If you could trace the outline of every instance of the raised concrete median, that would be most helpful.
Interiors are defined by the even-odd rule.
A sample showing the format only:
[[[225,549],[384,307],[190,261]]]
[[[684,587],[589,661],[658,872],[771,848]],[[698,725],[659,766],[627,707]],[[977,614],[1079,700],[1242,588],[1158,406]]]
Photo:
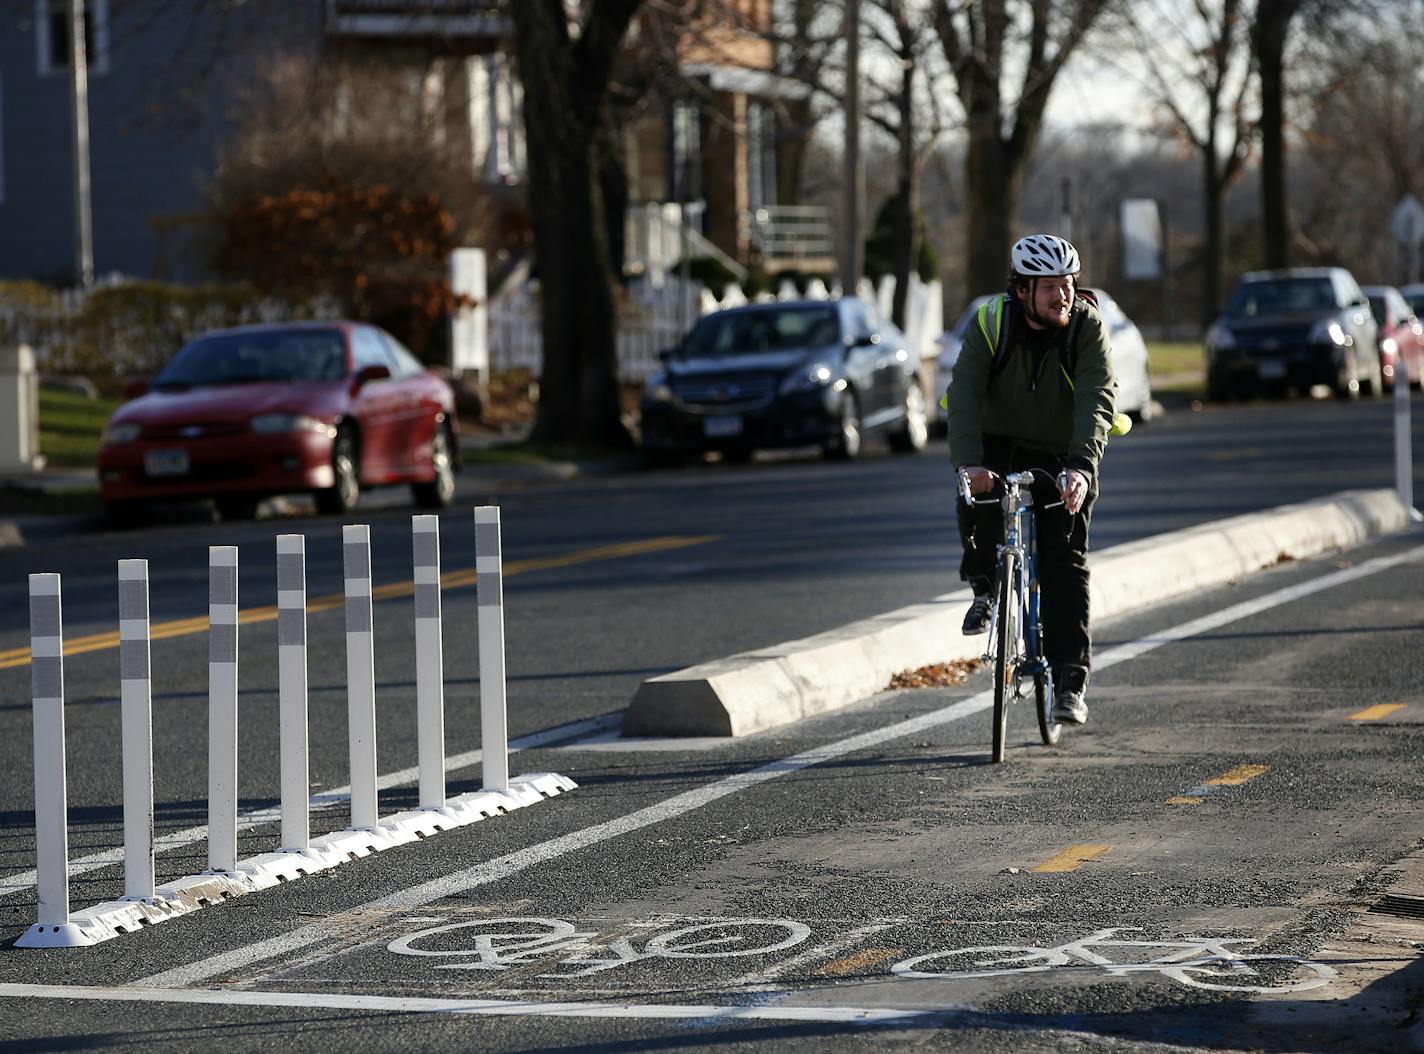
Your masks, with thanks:
[[[842,707],[885,690],[893,674],[947,661],[977,658],[983,650],[983,637],[964,638],[959,627],[971,593],[961,590],[807,638],[762,648],[649,679],[641,684],[624,718],[623,733],[629,736],[733,736],[753,733]],[[1410,519],[1394,490],[1360,490],[1219,521],[1106,549],[1091,556],[1093,618],[1098,621],[1198,589],[1219,585],[1288,559],[1302,559],[1404,529]]]

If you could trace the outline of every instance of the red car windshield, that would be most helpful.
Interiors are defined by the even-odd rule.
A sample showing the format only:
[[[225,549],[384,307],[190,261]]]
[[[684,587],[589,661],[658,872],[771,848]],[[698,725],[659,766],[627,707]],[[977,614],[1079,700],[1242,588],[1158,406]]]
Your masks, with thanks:
[[[346,364],[344,342],[339,330],[271,330],[220,334],[200,338],[186,346],[161,372],[153,384],[156,389],[267,382],[336,381],[346,377]]]

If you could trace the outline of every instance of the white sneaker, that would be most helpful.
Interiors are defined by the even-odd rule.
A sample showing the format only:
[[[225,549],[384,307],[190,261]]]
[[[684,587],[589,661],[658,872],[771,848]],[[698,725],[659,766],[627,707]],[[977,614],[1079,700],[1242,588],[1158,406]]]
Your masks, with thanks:
[[[1081,725],[1086,723],[1088,712],[1087,707],[1081,692],[1065,692],[1057,694],[1052,715],[1055,721]]]

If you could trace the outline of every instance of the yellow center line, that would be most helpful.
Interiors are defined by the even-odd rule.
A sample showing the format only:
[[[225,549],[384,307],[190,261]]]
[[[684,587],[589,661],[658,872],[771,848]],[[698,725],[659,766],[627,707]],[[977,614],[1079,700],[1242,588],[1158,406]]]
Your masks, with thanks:
[[[842,976],[885,963],[903,957],[904,951],[899,949],[869,948],[832,962],[815,971],[817,976]]]
[[[1071,846],[1030,870],[1035,873],[1065,873],[1075,871],[1085,863],[1097,858],[1111,849],[1110,845],[1076,845]]]
[[[566,567],[584,563],[695,546],[718,540],[720,535],[668,536],[614,544],[545,557],[508,561],[502,568],[504,577],[535,571]],[[208,616],[200,616],[153,624],[150,628],[150,639],[157,640],[208,632]],[[63,651],[66,656],[118,647],[119,634],[116,629],[66,640]],[[411,580],[372,587],[372,600],[384,600],[414,595],[414,585]],[[442,589],[450,589],[472,586],[477,580],[473,567],[443,573],[441,577]],[[239,611],[238,621],[243,625],[273,621],[279,616],[277,606],[266,606]],[[0,651],[0,669],[29,665],[32,650],[26,646]],[[343,608],[345,600],[343,593],[308,599],[308,614]]]
[[[1236,786],[1241,785],[1269,771],[1271,766],[1256,764],[1252,765],[1242,765],[1232,769],[1222,775],[1206,781],[1206,786]]]
[[[1200,797],[1184,796],[1175,796],[1166,800],[1166,804],[1175,805],[1198,805],[1203,803],[1204,799]]]
[[[1346,719],[1353,721],[1372,721],[1381,719],[1405,708],[1407,704],[1377,704],[1352,714]]]

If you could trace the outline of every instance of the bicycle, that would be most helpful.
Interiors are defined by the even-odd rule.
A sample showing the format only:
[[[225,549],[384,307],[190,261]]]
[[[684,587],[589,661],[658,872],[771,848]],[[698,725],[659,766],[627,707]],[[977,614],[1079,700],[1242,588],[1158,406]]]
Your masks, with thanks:
[[[1000,502],[1004,511],[1004,537],[997,550],[997,596],[990,620],[987,649],[981,660],[994,666],[993,763],[1004,761],[1009,705],[1024,697],[1026,678],[1033,682],[1039,728],[1044,744],[1054,747],[1059,741],[1061,726],[1053,717],[1054,696],[1052,671],[1044,652],[1037,560],[1036,528],[1031,487],[1036,474],[1056,484],[1052,476],[1039,468],[1016,473],[989,473],[1004,484],[1002,497],[977,498],[971,493],[968,475],[959,473],[960,494],[968,505]],[[1061,501],[1043,507],[1056,507]]]
[[[1045,972],[1056,968],[1093,967],[1117,978],[1150,971],[1191,987],[1214,991],[1272,993],[1311,990],[1331,983],[1338,975],[1330,965],[1294,956],[1244,953],[1232,946],[1257,944],[1255,939],[1185,937],[1178,940],[1132,940],[1116,938],[1116,933],[1140,929],[1136,927],[1114,927],[1053,947],[996,945],[937,951],[904,960],[892,966],[892,974],[900,978],[962,980]],[[1144,961],[1117,962],[1101,951],[1111,949],[1126,957],[1147,955],[1147,949],[1166,949],[1166,953]]]

